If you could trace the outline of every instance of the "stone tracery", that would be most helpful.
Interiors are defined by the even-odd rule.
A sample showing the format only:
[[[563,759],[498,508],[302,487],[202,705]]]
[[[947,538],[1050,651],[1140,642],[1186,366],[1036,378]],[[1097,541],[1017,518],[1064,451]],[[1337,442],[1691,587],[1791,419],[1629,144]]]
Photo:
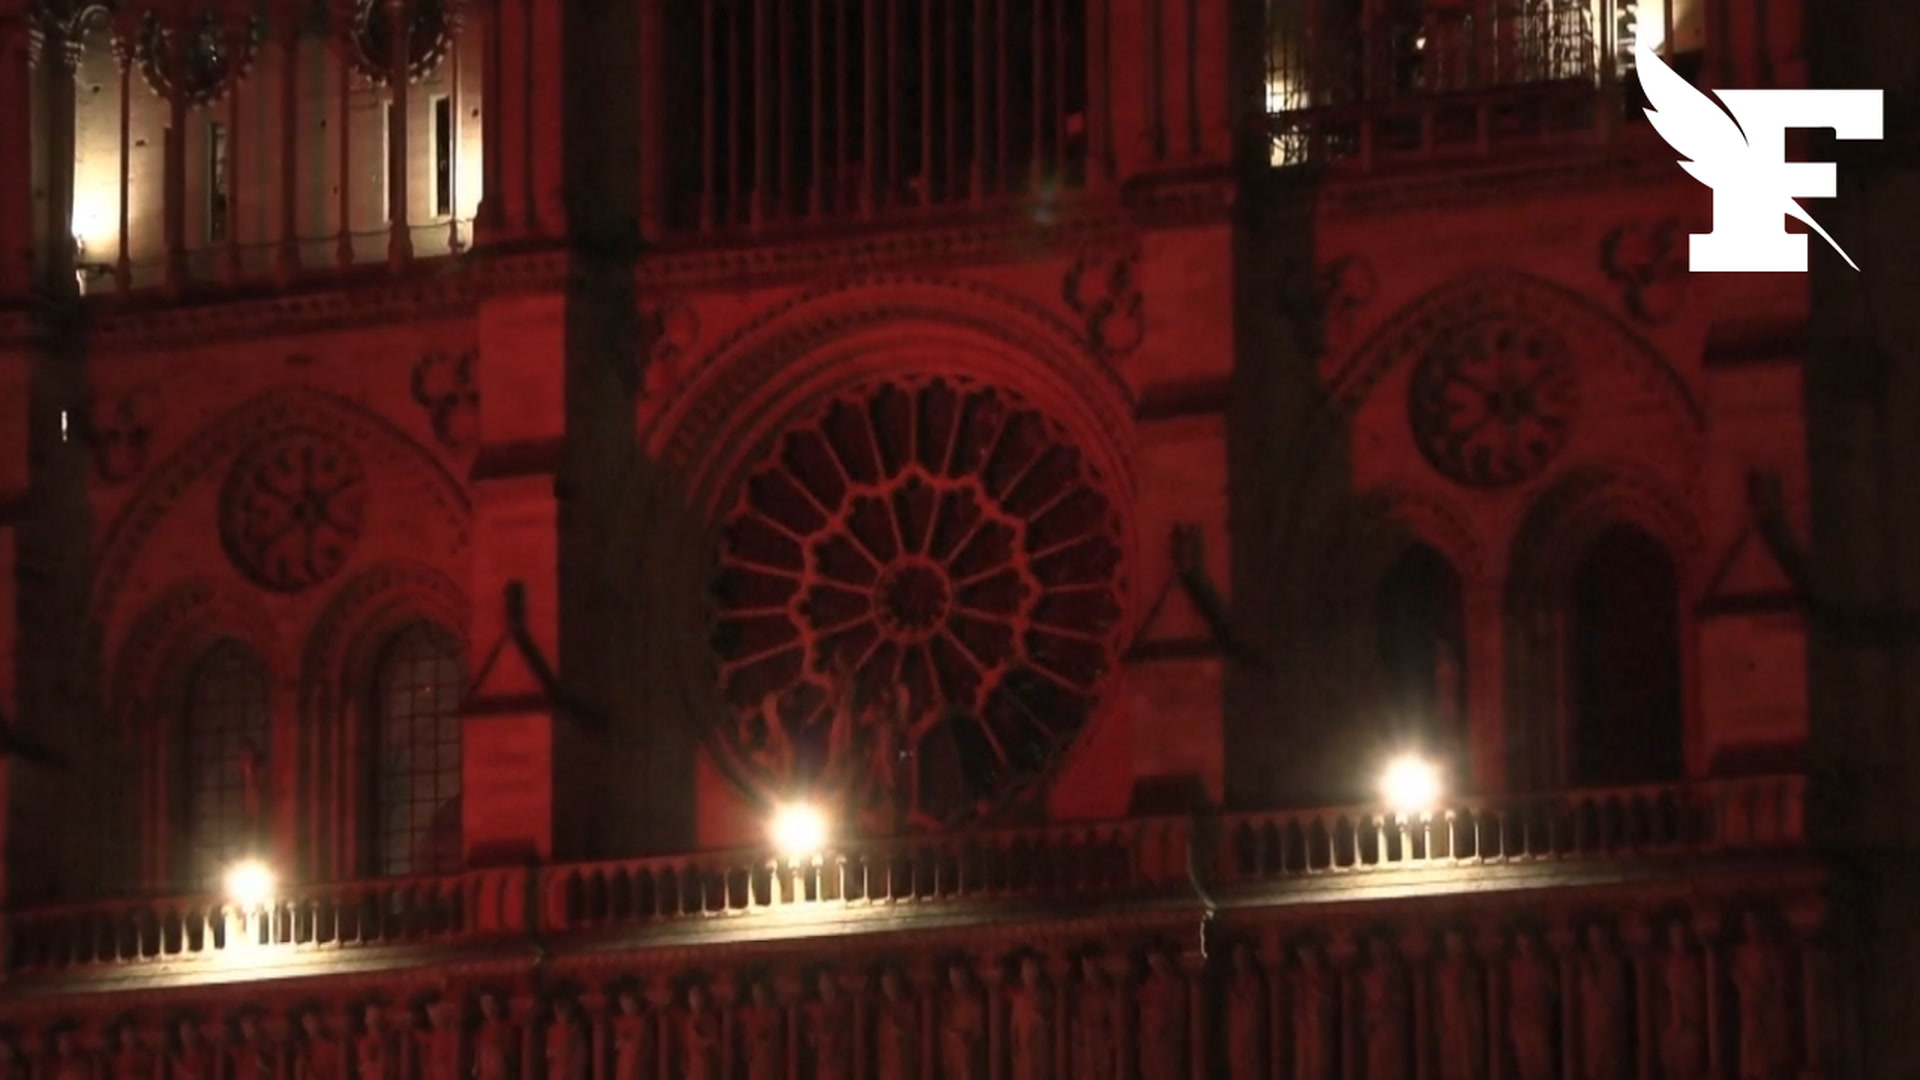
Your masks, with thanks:
[[[1112,665],[1123,608],[1119,527],[1108,484],[1061,426],[1010,391],[951,376],[870,384],[842,395],[788,432],[765,465],[750,478],[729,520],[719,588],[722,610],[717,639],[734,723],[715,740],[726,764],[747,783],[778,792],[797,784],[851,791],[878,824],[934,824],[993,809],[1043,775],[1095,707],[1100,682]]]
[[[325,433],[311,430],[282,433],[271,442],[238,460],[230,470],[221,499],[220,536],[231,560],[252,583],[275,592],[294,593],[329,580],[345,565],[365,525],[367,473],[355,451]]]

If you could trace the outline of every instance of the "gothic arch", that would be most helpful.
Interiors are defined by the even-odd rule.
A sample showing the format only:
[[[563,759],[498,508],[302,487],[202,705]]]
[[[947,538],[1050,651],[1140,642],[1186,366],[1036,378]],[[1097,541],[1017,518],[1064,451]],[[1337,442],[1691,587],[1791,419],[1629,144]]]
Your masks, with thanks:
[[[217,641],[231,637],[252,649],[277,678],[291,669],[271,615],[246,591],[201,577],[175,585],[149,604],[133,623],[113,661],[109,708],[124,735],[140,739],[159,726],[154,720],[177,695],[179,682],[196,659]]]
[[[264,665],[269,681],[269,702],[280,698],[289,666],[274,620],[253,597],[241,589],[205,579],[193,579],[174,586],[149,605],[136,620],[116,656],[112,670],[110,709],[137,765],[125,780],[139,793],[131,807],[140,821],[138,854],[144,881],[156,885],[168,879],[171,837],[170,793],[178,751],[175,744],[195,667],[217,642],[232,639],[247,647]]]
[[[175,503],[260,439],[295,428],[321,429],[355,449],[371,464],[397,466],[412,476],[425,478],[434,511],[445,516],[456,535],[465,536],[471,502],[463,485],[438,458],[389,421],[348,398],[310,387],[284,387],[261,394],[218,417],[156,467],[120,512],[105,537],[93,589],[93,604],[103,625],[112,626],[109,617],[150,538],[166,520]]]
[[[1519,312],[1561,330],[1568,339],[1619,349],[1618,358],[1629,367],[1637,381],[1657,389],[1695,429],[1705,425],[1704,409],[1686,378],[1624,322],[1588,298],[1554,282],[1505,267],[1489,267],[1465,273],[1411,301],[1383,323],[1332,379],[1332,399],[1336,412],[1351,416],[1393,369],[1416,361],[1431,340],[1454,326],[1496,312]]]
[[[359,811],[367,803],[364,782],[371,688],[384,652],[396,634],[421,621],[436,624],[464,641],[469,629],[469,606],[464,588],[440,571],[420,563],[398,560],[375,565],[338,588],[309,630],[300,664],[298,770],[304,816],[298,825],[313,873],[322,877],[356,872]]]
[[[1519,785],[1559,783],[1568,732],[1566,652],[1569,646],[1568,598],[1583,559],[1595,541],[1613,527],[1627,525],[1660,545],[1672,563],[1677,608],[1683,621],[1707,569],[1700,527],[1672,486],[1647,469],[1618,462],[1579,468],[1561,477],[1530,509],[1511,542],[1507,582],[1505,732],[1509,780]],[[1701,735],[1691,673],[1695,663],[1693,637],[1683,625],[1680,629],[1682,743],[1690,757]]]
[[[1625,462],[1599,462],[1567,471],[1530,506],[1511,542],[1508,576],[1513,595],[1553,589],[1568,578],[1592,541],[1612,525],[1625,524],[1638,528],[1661,543],[1672,557],[1683,592],[1691,591],[1705,570],[1703,533],[1687,503],[1665,478],[1643,466]]]
[[[688,489],[710,513],[727,501],[744,468],[780,423],[836,389],[919,360],[936,372],[947,366],[1017,389],[1073,427],[1110,478],[1131,483],[1127,451],[1132,442],[1132,393],[1118,373],[1086,349],[1081,332],[1040,306],[984,284],[952,278],[900,274],[873,276],[811,288],[776,304],[715,344],[674,403],[643,437],[650,451],[688,473]]]
[[[1052,617],[1082,619],[1119,640],[1136,614],[1126,600],[1137,592],[1132,489],[1132,400],[1117,373],[1088,351],[1078,332],[1042,309],[977,283],[894,274],[818,288],[784,301],[717,345],[696,378],[643,438],[653,458],[681,477],[694,517],[710,524],[733,519],[794,449],[782,439],[823,437],[835,409],[877,425],[886,408],[913,420],[905,458],[876,475],[883,493],[863,480],[850,501],[818,504],[827,512],[792,580],[844,596],[870,592],[880,645],[842,644],[843,624],[782,625],[774,651],[804,656],[795,669],[726,678],[729,717],[766,694],[797,710],[818,709],[822,664],[844,647],[864,673],[868,659],[920,693],[967,706],[977,719],[1026,691],[1009,688],[1058,660],[1075,704],[1058,715],[1089,708],[1118,658],[1092,659],[1106,641],[1071,660],[1048,658],[1031,642],[1052,634]],[[823,551],[844,538],[865,502],[899,508],[924,493],[939,506],[976,481],[916,458],[937,437],[957,455],[963,425],[920,428],[927,409],[957,408],[956,417],[990,398],[995,415],[1033,422],[1042,446],[1069,448],[1071,479],[1059,481],[1097,508],[1098,542],[1113,545],[1096,558],[1117,601],[1093,616],[1068,615],[1038,556],[1017,565],[1027,586],[1005,616],[1018,632],[947,666],[936,665],[948,612],[969,603],[966,581],[930,533],[878,557],[879,577],[856,586],[833,576]],[[715,634],[731,635],[748,621],[737,606],[724,617],[708,603],[714,621],[673,635],[679,680],[715,682]],[[912,616],[930,620],[905,630],[889,621],[887,603],[896,570],[931,607]],[[1041,552],[1042,518],[1024,518],[1012,503],[986,505],[990,530],[1007,526]],[[1077,522],[1061,534],[1069,544],[1097,540]],[[1007,639],[1029,643],[1003,656],[995,650]],[[721,763],[746,788],[746,770]],[[714,583],[724,591],[738,580],[723,573]],[[896,538],[912,531],[899,519]]]
[[[1443,498],[1401,485],[1379,487],[1362,497],[1361,506],[1365,518],[1377,523],[1376,528],[1401,528],[1407,532],[1406,540],[1426,544],[1447,559],[1465,584],[1470,585],[1484,580],[1490,569],[1485,548],[1464,516]],[[1403,542],[1386,551],[1381,544],[1372,545],[1373,558],[1380,561],[1380,569],[1399,555],[1404,546]]]

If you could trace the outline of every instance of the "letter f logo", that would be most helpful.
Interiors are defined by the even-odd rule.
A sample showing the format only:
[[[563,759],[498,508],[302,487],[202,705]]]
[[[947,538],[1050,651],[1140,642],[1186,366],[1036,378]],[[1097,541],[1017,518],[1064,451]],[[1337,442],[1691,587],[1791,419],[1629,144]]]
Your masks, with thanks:
[[[1791,163],[1786,160],[1786,130],[1831,127],[1842,140],[1878,140],[1884,136],[1881,90],[1822,90],[1714,91],[1726,107],[1724,111],[1642,46],[1635,51],[1638,69],[1650,106],[1645,112],[1657,133],[1688,160],[1679,162],[1685,170],[1714,191],[1714,231],[1690,237],[1690,269],[1697,272],[1804,272],[1808,269],[1807,237],[1786,232],[1783,216],[1794,217],[1819,234],[1857,271],[1859,266],[1795,200],[1799,197],[1832,198],[1836,193],[1836,169],[1832,163]]]

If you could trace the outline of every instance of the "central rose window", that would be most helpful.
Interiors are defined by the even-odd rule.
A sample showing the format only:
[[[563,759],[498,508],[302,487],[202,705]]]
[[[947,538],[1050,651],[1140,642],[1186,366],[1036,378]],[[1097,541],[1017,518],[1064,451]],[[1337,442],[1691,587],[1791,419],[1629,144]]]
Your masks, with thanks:
[[[893,380],[842,395],[786,431],[748,480],[725,525],[715,642],[731,716],[713,741],[718,760],[740,782],[770,797],[839,798],[873,828],[930,827],[995,814],[1033,795],[1097,705],[1101,682],[1114,665],[1124,607],[1120,526],[1109,484],[1061,425],[1007,390],[949,377]]]

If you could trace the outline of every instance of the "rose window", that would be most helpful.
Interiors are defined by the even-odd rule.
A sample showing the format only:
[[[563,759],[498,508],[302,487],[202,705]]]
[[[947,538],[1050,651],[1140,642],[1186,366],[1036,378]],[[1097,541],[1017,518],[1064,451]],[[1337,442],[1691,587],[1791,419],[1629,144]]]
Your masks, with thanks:
[[[725,525],[716,644],[731,718],[713,742],[723,765],[744,783],[765,793],[843,796],[874,827],[931,826],[988,815],[1032,793],[1093,712],[1104,675],[1114,666],[1123,607],[1120,526],[1106,482],[1063,428],[1010,392],[951,378],[891,382],[840,397],[788,431],[748,481]]]
[[[150,87],[161,97],[191,105],[209,105],[246,74],[263,35],[261,23],[249,19],[227,24],[208,12],[172,24],[149,12],[140,24],[134,50]]]
[[[1460,483],[1479,488],[1496,488],[1521,482],[1540,474],[1565,445],[1578,406],[1578,384],[1572,356],[1562,336],[1544,326],[1495,318],[1463,325],[1433,341],[1413,372],[1409,395],[1409,417],[1413,435],[1423,455],[1439,472]]]
[[[451,7],[452,0],[406,0],[401,20],[406,25],[408,78],[416,82],[432,74],[449,48],[455,28],[455,14]],[[384,84],[391,80],[394,51],[394,22],[385,0],[359,0],[353,16],[352,30],[356,65],[369,80],[377,84]]]
[[[295,431],[280,436],[259,451],[242,457],[228,475],[221,503],[220,532],[226,551],[238,570],[257,585],[279,592],[293,593],[328,580],[343,567],[361,533],[365,515],[366,481],[363,466],[350,448],[319,432]]]

